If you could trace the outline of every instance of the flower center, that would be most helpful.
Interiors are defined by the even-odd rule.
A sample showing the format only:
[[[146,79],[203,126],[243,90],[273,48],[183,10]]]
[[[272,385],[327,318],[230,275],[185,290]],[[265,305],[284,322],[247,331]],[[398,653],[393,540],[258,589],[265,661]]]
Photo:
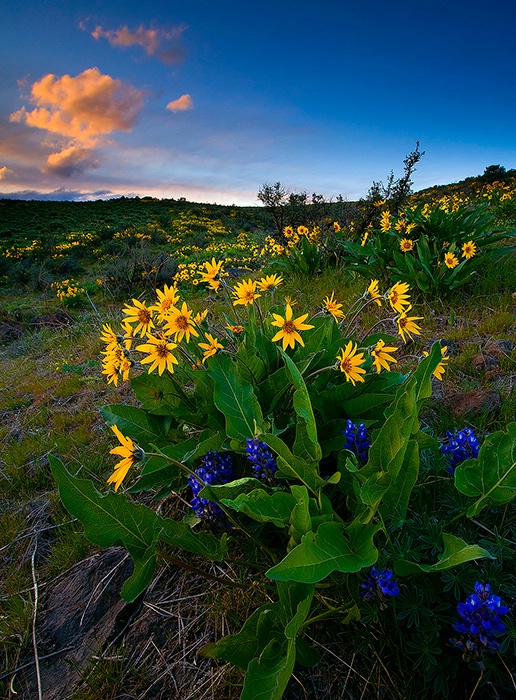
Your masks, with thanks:
[[[140,309],[138,312],[138,318],[141,324],[147,324],[149,323],[151,319],[151,315],[148,309]]]
[[[166,341],[160,341],[156,346],[156,353],[160,358],[164,358],[168,356],[169,352]]]
[[[189,326],[188,319],[185,315],[181,315],[177,317],[175,322],[177,327],[181,330],[187,330]]]
[[[349,373],[352,371],[353,367],[349,359],[347,358],[343,360],[342,360],[340,365],[341,367],[341,371],[345,373]]]
[[[296,332],[296,327],[293,321],[285,321],[283,325],[283,332],[286,334],[292,334]]]

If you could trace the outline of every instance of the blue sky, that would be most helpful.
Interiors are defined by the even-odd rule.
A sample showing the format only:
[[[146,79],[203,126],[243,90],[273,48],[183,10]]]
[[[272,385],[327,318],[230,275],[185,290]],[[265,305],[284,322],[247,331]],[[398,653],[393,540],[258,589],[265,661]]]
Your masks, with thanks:
[[[385,180],[391,170],[401,175],[403,158],[419,143],[425,154],[414,177],[415,189],[478,175],[491,163],[516,168],[516,3],[512,0],[494,0],[489,3],[446,0],[370,2],[326,0],[304,3],[297,1],[183,0],[142,3],[114,0],[42,2],[27,0],[23,3],[3,2],[0,36],[0,194],[29,198],[86,199],[125,195],[185,198],[195,201],[253,205],[261,183],[279,181],[289,189],[354,200],[366,194],[372,180]]]

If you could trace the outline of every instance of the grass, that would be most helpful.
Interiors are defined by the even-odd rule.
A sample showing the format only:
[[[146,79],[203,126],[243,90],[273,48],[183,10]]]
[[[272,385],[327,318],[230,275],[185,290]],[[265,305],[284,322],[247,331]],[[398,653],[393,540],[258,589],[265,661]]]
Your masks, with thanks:
[[[102,346],[99,340],[101,324],[119,319],[119,307],[108,294],[97,293],[92,302],[68,311],[69,323],[52,323],[50,316],[63,309],[51,294],[28,288],[21,294],[3,288],[1,321],[20,327],[22,335],[0,346],[0,445],[0,547],[2,578],[0,585],[0,642],[4,648],[0,665],[0,677],[15,668],[29,650],[34,600],[31,549],[38,541],[37,578],[43,591],[94,551],[61,504],[48,466],[48,454],[59,455],[72,469],[91,476],[103,492],[114,462],[108,451],[114,445],[96,406],[135,401],[127,385],[107,385],[101,376],[98,360]],[[69,700],[96,700],[119,697],[120,687],[128,697],[143,698],[177,697],[186,700],[214,697],[230,700],[239,696],[243,678],[239,671],[201,659],[197,667],[188,667],[189,660],[205,642],[239,629],[249,610],[266,601],[267,593],[252,586],[246,591],[229,588],[163,563],[152,603],[167,624],[178,621],[177,638],[160,641],[153,635],[130,648],[122,644],[100,652],[80,674],[80,681]],[[495,411],[454,419],[441,400],[430,403],[425,418],[437,433],[443,433],[453,419],[462,427],[472,425],[481,435],[505,427],[516,413],[516,300],[511,290],[516,290],[515,258],[508,258],[486,270],[473,288],[459,292],[448,301],[421,299],[415,306],[425,334],[414,343],[416,350],[426,348],[431,340],[442,339],[453,346],[444,383],[439,388],[443,396],[459,391],[496,389],[502,397],[502,406]],[[317,632],[317,643],[334,663],[324,662],[317,672],[297,671],[288,699],[348,697],[348,687],[361,688],[365,698],[378,697],[384,682],[399,692],[391,697],[410,698],[410,682],[385,667],[376,649],[370,669],[354,655],[343,661],[340,647],[346,631]],[[364,281],[332,268],[309,280],[298,274],[287,275],[283,293],[298,301],[298,309],[317,311],[324,296],[335,290],[336,299],[343,304],[363,293]],[[509,339],[514,347],[500,356],[493,374],[472,362],[495,339]],[[210,570],[215,577],[244,581],[248,572],[229,564]],[[0,692],[13,699],[15,695],[9,678],[0,681]],[[361,317],[365,326],[374,324],[378,317],[371,309]]]

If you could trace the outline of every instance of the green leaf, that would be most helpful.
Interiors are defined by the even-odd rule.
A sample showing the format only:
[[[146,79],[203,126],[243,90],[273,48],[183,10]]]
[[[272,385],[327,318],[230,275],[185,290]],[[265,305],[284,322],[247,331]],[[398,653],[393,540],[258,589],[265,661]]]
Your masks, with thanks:
[[[265,648],[258,658],[254,658],[249,665],[240,700],[281,700],[286,687],[294,669],[296,650],[295,641],[291,640],[281,643],[273,638]]]
[[[144,373],[131,379],[131,387],[136,397],[141,403],[144,409],[154,414],[161,415],[168,415],[174,413],[173,409],[178,406],[182,400],[184,393],[178,387],[175,381],[164,374],[161,376],[155,373]]]
[[[260,440],[266,443],[277,456],[278,476],[283,476],[296,479],[307,486],[308,489],[316,493],[321,486],[325,486],[327,482],[320,476],[317,462],[308,461],[291,453],[287,445],[278,436],[267,433],[263,433],[258,436]]]
[[[436,572],[445,570],[469,561],[491,556],[488,551],[477,545],[469,545],[461,539],[452,535],[447,533],[443,533],[444,550],[436,563],[431,565],[417,563],[404,560],[394,562],[394,569],[397,574],[403,576],[419,572]]]
[[[384,424],[375,434],[369,452],[368,464],[359,471],[360,477],[364,480],[360,490],[360,498],[364,504],[373,506],[380,502],[389,489],[393,486],[403,465],[410,437],[417,422],[417,406],[415,398],[416,386],[416,379],[412,377],[399,388],[395,401]]]
[[[293,397],[293,404],[295,412],[297,416],[296,429],[296,437],[293,448],[294,455],[299,456],[305,459],[319,462],[321,458],[321,449],[318,440],[316,423],[309,394],[302,375],[298,368],[291,358],[281,349],[280,350],[287,370],[295,389]]]
[[[201,648],[199,652],[202,656],[217,659],[222,659],[242,668],[245,669],[253,659],[259,655],[271,639],[271,632],[276,625],[278,616],[275,607],[276,603],[268,603],[254,611],[250,617],[246,620],[242,628],[238,633],[225,636],[215,643],[211,643]]]
[[[239,512],[244,513],[256,521],[261,522],[270,522],[278,527],[283,528],[287,526],[296,501],[292,494],[280,491],[277,491],[271,494],[261,488],[255,489],[248,493],[242,493],[234,500],[227,498],[222,498],[221,502],[225,505]]]
[[[158,516],[153,510],[144,506],[131,503],[124,495],[112,493],[103,496],[94,486],[90,480],[77,478],[71,475],[60,461],[54,457],[50,456],[51,471],[58,484],[61,499],[68,511],[82,522],[87,539],[103,548],[122,544],[134,560],[135,567],[132,575],[124,584],[121,592],[124,599],[128,602],[135,600],[149,585],[155,570],[155,545],[157,537],[156,523]]]
[[[238,372],[234,362],[228,355],[219,354],[214,357],[210,368],[207,373],[214,381],[214,402],[218,409],[224,414],[226,421],[226,432],[229,437],[239,440],[243,440],[254,437],[256,430],[262,427],[263,419],[261,409],[251,384],[243,381]]]
[[[312,530],[312,521],[310,511],[309,495],[305,486],[293,485],[291,487],[292,496],[294,497],[294,504],[290,514],[290,523],[289,534],[291,538],[291,544],[299,544],[303,535]]]
[[[486,506],[499,506],[510,502],[516,497],[516,423],[510,423],[507,427],[507,433],[500,431],[493,433],[486,438],[480,449],[478,458],[466,461],[459,465],[455,471],[455,486],[462,493],[477,500],[467,509],[467,517],[474,517]]]
[[[234,500],[242,494],[247,494],[257,489],[263,489],[263,483],[259,480],[253,477],[245,477],[225,484],[217,485],[206,484],[199,493],[201,497],[206,498],[217,503],[221,502],[223,499]]]
[[[105,407],[98,409],[108,426],[116,425],[123,435],[131,438],[141,447],[145,450],[148,450],[151,444],[160,444],[167,433],[170,425],[170,416],[155,416],[150,414],[146,411],[132,406],[120,405],[112,405]]]
[[[267,575],[271,579],[285,581],[289,580],[307,583],[317,583],[334,571],[349,572],[356,572],[375,563],[379,554],[373,543],[373,537],[380,526],[370,525],[349,528],[345,533],[343,524],[335,522],[324,522],[319,527],[316,533],[310,532],[303,536],[301,544],[294,548],[280,563],[268,570]]]
[[[387,492],[383,496],[379,511],[384,520],[386,520],[394,515],[404,521],[406,517],[407,510],[413,487],[417,481],[419,472],[419,447],[416,440],[409,440],[400,471]]]
[[[176,521],[166,518],[160,516],[155,525],[159,530],[158,536],[160,540],[189,552],[202,555],[208,559],[218,561],[223,560],[227,553],[227,535],[225,532],[220,539],[209,533],[194,531],[190,526],[185,523]]]
[[[179,490],[187,484],[187,475],[185,471],[165,458],[152,456],[148,459],[136,484],[127,490],[130,494],[159,487],[166,486]],[[206,430],[180,443],[172,445],[167,445],[160,449],[162,453],[180,463],[188,461],[192,456],[196,456],[202,448],[207,448],[206,451],[219,449],[225,437],[220,433],[214,433],[210,430]],[[200,454],[205,454],[202,450]]]

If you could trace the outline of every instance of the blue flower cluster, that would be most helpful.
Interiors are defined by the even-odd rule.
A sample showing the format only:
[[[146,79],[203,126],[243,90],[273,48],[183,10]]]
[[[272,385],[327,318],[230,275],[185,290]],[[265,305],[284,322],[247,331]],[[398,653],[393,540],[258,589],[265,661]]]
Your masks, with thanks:
[[[198,494],[206,484],[217,485],[228,483],[234,479],[233,468],[233,460],[231,454],[227,453],[220,454],[217,450],[213,452],[208,452],[202,459],[201,466],[195,472],[196,477],[190,476],[188,481],[191,488],[193,497],[190,503],[193,510],[200,519],[208,520],[214,522],[220,522],[224,520],[225,516],[221,508],[215,503],[199,496]]]
[[[277,470],[276,460],[272,453],[267,445],[256,438],[252,439],[246,438],[246,453],[248,461],[252,464],[254,475],[263,482],[271,484],[276,482],[275,473]]]
[[[478,457],[480,446],[472,428],[465,428],[458,431],[456,429],[454,435],[450,431],[446,431],[446,435],[448,439],[447,443],[440,445],[441,452],[449,457],[450,461],[448,471],[453,474],[457,466],[461,463],[469,459]]]
[[[369,439],[369,434],[363,422],[357,427],[352,421],[348,419],[346,424],[346,428],[342,433],[346,439],[343,448],[349,450],[354,453],[361,464],[365,464],[368,459],[368,453],[371,443]]]
[[[493,653],[499,649],[499,643],[495,637],[507,630],[501,619],[508,611],[508,607],[502,604],[501,598],[491,592],[490,585],[476,582],[474,588],[474,592],[468,596],[465,602],[458,602],[457,611],[461,619],[455,621],[452,628],[462,636],[458,639],[453,638],[449,641],[456,647],[464,651],[463,658],[468,662],[481,660],[485,651]]]
[[[380,606],[383,610],[386,607],[385,596],[395,597],[399,595],[400,591],[398,584],[393,577],[393,571],[389,569],[382,569],[380,572],[374,565],[370,570],[366,580],[360,584],[361,589],[360,596],[365,600],[371,600],[375,598],[380,598]]]

